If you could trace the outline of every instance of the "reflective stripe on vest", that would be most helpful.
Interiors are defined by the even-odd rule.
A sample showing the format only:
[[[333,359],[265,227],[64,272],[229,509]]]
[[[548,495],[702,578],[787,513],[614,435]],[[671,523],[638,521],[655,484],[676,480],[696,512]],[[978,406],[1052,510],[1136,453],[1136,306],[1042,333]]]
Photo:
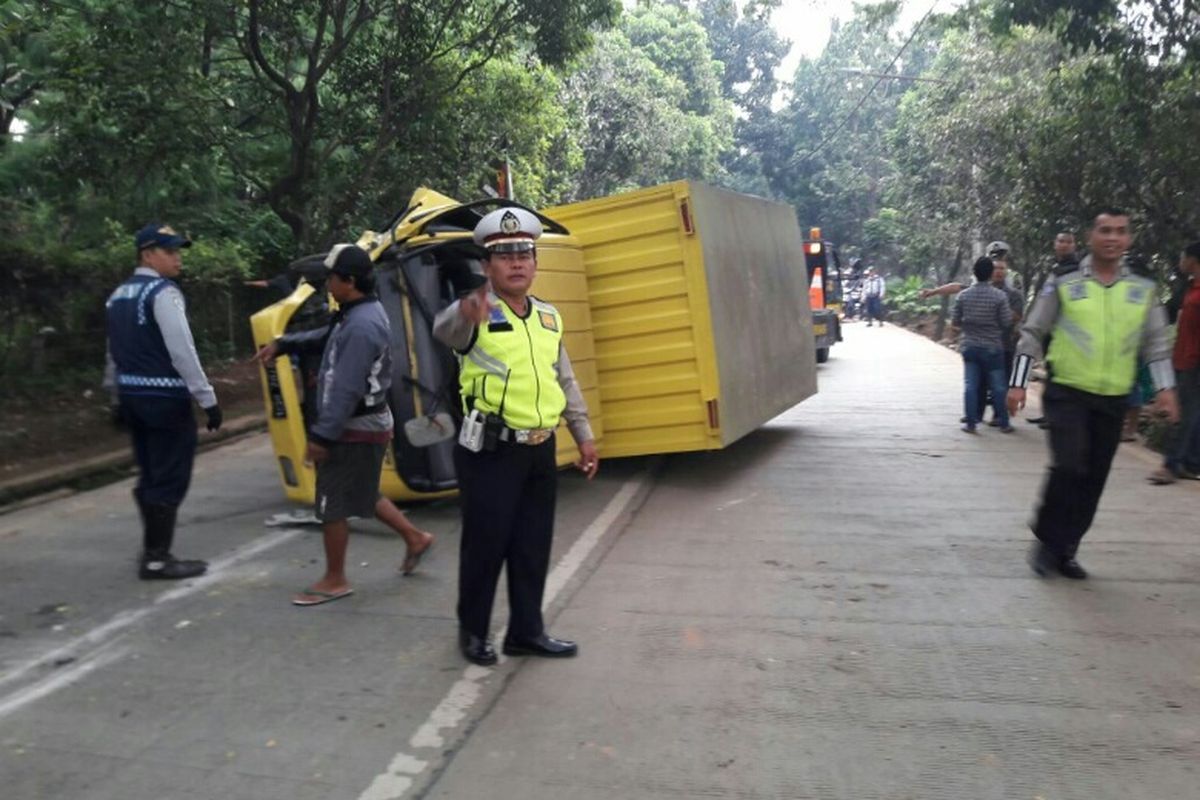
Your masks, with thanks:
[[[1057,286],[1060,310],[1047,357],[1052,369],[1053,382],[1102,396],[1120,396],[1130,393],[1136,378],[1139,350],[1145,322],[1154,299],[1154,283],[1140,277],[1124,275],[1108,288],[1088,275],[1074,274]]]
[[[556,369],[562,334],[561,317],[554,307],[532,297],[528,298],[530,309],[527,317],[522,319],[495,295],[489,294],[489,300],[494,306],[490,319],[478,326],[476,339],[469,351],[460,357],[460,389],[465,402],[483,412],[499,414],[503,403],[504,424],[513,429],[543,429],[556,427],[566,403],[565,395],[559,384]]]

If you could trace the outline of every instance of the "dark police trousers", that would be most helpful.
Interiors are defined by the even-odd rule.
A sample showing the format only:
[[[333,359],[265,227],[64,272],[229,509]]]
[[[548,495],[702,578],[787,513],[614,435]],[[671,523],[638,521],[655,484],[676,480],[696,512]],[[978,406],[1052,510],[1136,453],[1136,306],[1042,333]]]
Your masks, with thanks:
[[[174,507],[181,505],[189,487],[197,441],[197,428],[192,409],[191,397],[168,397],[122,394],[120,400],[122,415],[131,432],[134,451],[140,474],[135,494],[142,503]]]
[[[1048,434],[1052,458],[1043,487],[1041,500],[1032,531],[1052,552],[1061,557],[1073,557],[1081,540],[1091,525],[1119,443],[1128,396],[1111,397],[1097,395],[1050,383],[1045,389],[1043,407],[1049,427]]]
[[[458,619],[463,630],[481,638],[486,638],[501,567],[506,566],[510,609],[508,638],[526,640],[535,638],[545,632],[541,609],[550,556],[555,511],[557,478],[554,435],[539,445],[498,442],[496,451],[473,453],[460,446],[455,446],[454,459],[462,500],[462,534],[459,565]]]

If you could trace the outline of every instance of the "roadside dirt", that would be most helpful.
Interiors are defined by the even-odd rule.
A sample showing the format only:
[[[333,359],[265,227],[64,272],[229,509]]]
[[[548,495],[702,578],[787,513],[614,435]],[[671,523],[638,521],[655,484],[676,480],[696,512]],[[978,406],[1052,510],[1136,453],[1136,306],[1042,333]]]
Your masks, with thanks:
[[[68,467],[94,457],[130,449],[128,434],[114,428],[110,421],[108,396],[98,387],[78,394],[54,396],[34,400],[23,398],[6,399],[0,409],[3,424],[0,428],[0,483],[59,466]],[[238,361],[206,368],[226,420],[253,414],[264,414],[262,388],[257,365],[247,361]],[[201,442],[208,435],[201,426]],[[203,414],[197,410],[197,418],[203,422]]]

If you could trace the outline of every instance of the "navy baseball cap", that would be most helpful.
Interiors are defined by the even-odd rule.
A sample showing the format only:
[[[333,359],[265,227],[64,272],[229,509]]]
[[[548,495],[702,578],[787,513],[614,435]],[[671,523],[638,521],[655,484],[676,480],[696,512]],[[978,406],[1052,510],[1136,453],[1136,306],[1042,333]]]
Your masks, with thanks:
[[[192,243],[189,239],[180,235],[171,227],[157,223],[149,223],[135,234],[135,243],[138,250],[154,247],[168,249],[178,249],[190,247]]]
[[[334,245],[324,261],[325,267],[330,271],[345,276],[368,276],[373,274],[374,265],[369,255],[366,251],[354,244],[344,243]]]

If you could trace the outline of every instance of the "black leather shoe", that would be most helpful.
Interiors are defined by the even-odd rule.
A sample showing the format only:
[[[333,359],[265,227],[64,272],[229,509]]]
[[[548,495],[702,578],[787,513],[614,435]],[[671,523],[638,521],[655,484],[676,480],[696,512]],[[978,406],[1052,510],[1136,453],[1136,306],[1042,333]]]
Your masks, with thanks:
[[[498,657],[490,641],[472,634],[466,631],[460,631],[460,649],[464,658],[472,663],[482,666],[492,666],[498,662]]]
[[[569,641],[556,639],[544,633],[532,640],[515,640],[506,638],[503,644],[503,654],[510,656],[536,656],[556,658],[572,657],[578,654],[578,647],[576,643]]]
[[[1032,570],[1038,575],[1044,577],[1052,570],[1061,563],[1047,547],[1039,541],[1035,541],[1032,545],[1029,551],[1027,560]]]
[[[207,569],[207,562],[200,560],[180,560],[169,554],[158,556],[148,554],[143,557],[139,569],[139,578],[143,580],[180,580],[199,576],[205,573]]]
[[[1059,573],[1065,577],[1076,580],[1082,580],[1088,578],[1088,573],[1072,556],[1061,560],[1058,566]]]

